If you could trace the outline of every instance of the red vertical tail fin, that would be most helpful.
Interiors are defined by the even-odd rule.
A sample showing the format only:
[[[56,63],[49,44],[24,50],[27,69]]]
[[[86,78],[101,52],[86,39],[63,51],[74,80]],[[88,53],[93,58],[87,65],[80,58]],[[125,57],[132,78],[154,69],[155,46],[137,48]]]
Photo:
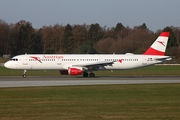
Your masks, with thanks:
[[[170,33],[171,32],[162,32],[160,35],[150,47],[145,53],[142,54],[147,55],[160,55],[164,56],[168,41],[168,40]]]

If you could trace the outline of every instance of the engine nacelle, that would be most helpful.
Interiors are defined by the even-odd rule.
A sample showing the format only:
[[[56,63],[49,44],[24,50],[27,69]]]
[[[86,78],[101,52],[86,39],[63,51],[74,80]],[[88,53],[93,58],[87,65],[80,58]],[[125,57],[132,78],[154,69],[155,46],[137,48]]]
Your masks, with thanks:
[[[60,72],[59,70],[60,74],[64,75],[68,75],[68,73],[69,75],[68,70],[60,70]]]
[[[68,69],[68,73],[71,75],[79,75],[83,73],[83,71],[82,67],[71,67]]]

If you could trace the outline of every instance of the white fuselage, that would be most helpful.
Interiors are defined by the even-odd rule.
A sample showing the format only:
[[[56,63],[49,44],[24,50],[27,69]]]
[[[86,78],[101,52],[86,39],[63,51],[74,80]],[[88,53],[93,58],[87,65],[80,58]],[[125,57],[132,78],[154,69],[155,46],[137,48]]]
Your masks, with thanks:
[[[125,54],[104,54],[98,55],[100,54],[95,55],[87,54],[89,55],[75,54],[28,54],[26,55],[19,55],[14,57],[9,61],[5,63],[5,67],[12,69],[33,70],[68,70],[68,68],[73,66],[86,64],[84,65],[89,65],[93,66],[94,64],[99,67],[98,68],[97,70],[106,69],[130,69],[142,67],[152,65],[158,63],[159,63],[163,62],[157,59],[169,58],[168,57],[168,56],[147,55],[143,55]],[[101,62],[113,62],[113,64],[105,65],[106,66],[101,66]]]

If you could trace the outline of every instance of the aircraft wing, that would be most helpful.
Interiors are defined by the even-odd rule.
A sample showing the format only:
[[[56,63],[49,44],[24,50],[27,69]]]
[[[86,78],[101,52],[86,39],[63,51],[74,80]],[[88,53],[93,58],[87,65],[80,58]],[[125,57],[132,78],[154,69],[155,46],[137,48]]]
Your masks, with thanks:
[[[74,66],[83,67],[96,66],[100,65],[103,66],[111,65],[115,62],[113,61],[101,61],[99,62],[94,62],[90,63],[80,64],[72,65]]]
[[[89,63],[79,64],[73,65],[71,66],[78,67],[83,67],[87,69],[88,70],[98,70],[102,69],[101,70],[106,68],[103,66],[112,66],[112,64],[116,61],[101,61],[99,62],[95,62]]]

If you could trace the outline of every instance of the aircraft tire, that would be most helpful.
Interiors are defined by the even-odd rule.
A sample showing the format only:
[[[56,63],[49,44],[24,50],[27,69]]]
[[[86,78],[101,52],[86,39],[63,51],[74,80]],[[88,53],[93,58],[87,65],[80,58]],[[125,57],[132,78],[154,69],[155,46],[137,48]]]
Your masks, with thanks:
[[[23,74],[22,77],[25,78],[26,78],[26,74]]]
[[[86,72],[84,72],[83,75],[83,77],[88,77],[88,73]]]
[[[90,73],[89,76],[90,77],[95,77],[95,74],[94,73]]]

